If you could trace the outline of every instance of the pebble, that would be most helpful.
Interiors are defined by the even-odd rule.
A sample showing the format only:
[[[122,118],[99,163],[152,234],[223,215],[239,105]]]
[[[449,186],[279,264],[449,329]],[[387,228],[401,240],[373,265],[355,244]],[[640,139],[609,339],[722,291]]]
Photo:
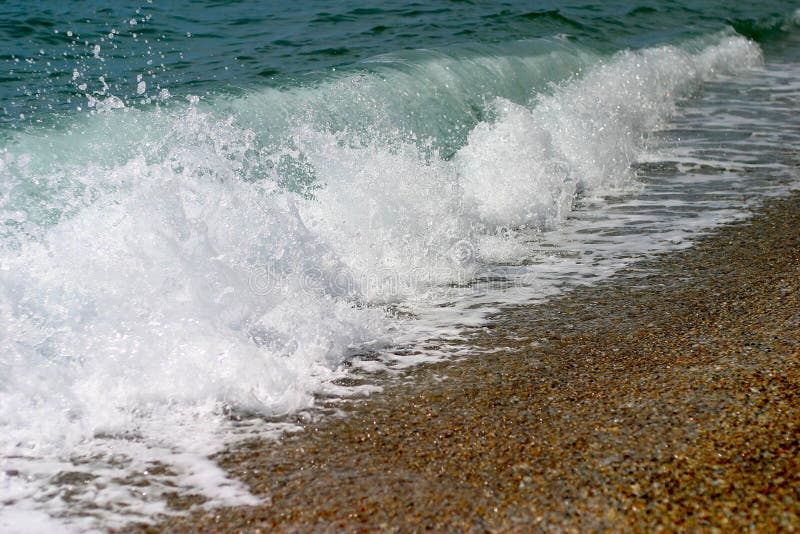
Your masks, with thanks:
[[[682,531],[800,531],[800,278],[800,194],[768,202],[754,218],[728,226],[690,248],[638,265],[635,279],[622,273],[599,286],[577,289],[556,301],[499,312],[490,333],[477,330],[472,340],[478,347],[473,357],[415,367],[377,393],[344,409],[346,417],[316,421],[313,427],[276,441],[251,442],[217,456],[218,463],[264,499],[264,505],[206,510],[195,504],[187,514],[140,527],[144,532],[336,532],[445,530],[485,532]],[[485,349],[495,346],[511,347],[486,357]]]

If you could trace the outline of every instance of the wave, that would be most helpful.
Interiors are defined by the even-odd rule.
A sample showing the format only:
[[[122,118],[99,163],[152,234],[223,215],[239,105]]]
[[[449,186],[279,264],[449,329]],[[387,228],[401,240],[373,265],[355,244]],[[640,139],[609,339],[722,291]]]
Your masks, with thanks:
[[[800,8],[789,16],[773,15],[769,17],[757,19],[730,19],[729,23],[736,32],[748,38],[760,43],[765,43],[780,40],[795,33],[800,25]]]
[[[567,42],[516,43],[501,51],[460,50],[458,54],[428,51],[375,58],[360,69],[323,82],[180,105],[168,102],[155,111],[111,106],[50,133],[24,132],[2,149],[0,215],[4,221],[0,289],[0,447],[5,454],[55,451],[60,454],[94,435],[143,429],[145,419],[159,416],[222,417],[228,408],[271,414],[301,409],[342,374],[345,357],[354,347],[379,349],[391,344],[397,324],[384,305],[421,299],[440,285],[468,280],[482,264],[525,259],[526,248],[518,230],[552,228],[565,220],[577,198],[637,186],[630,166],[646,147],[646,136],[669,118],[677,101],[691,94],[707,79],[759,66],[760,48],[744,38],[725,34],[682,47],[667,46],[601,58]]]

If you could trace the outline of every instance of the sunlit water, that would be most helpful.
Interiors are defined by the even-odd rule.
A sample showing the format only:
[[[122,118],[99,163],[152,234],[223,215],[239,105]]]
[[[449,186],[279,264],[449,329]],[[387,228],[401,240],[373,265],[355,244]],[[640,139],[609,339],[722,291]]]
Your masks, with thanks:
[[[3,4],[5,38],[0,175],[0,529],[10,532],[119,527],[174,512],[169,503],[188,497],[201,506],[259,502],[207,458],[226,444],[250,435],[271,436],[294,428],[274,417],[310,409],[318,398],[346,398],[380,389],[374,375],[469,352],[468,333],[506,305],[536,302],[601,279],[652,253],[683,247],[718,224],[746,216],[745,209],[797,186],[800,65],[797,11],[783,3],[743,7],[666,4],[579,6],[556,2],[538,13],[514,3],[489,7],[449,2],[372,8],[319,2],[298,10],[202,3],[171,9],[155,0],[137,9],[115,4],[96,10],[54,4],[35,13],[20,4]]]

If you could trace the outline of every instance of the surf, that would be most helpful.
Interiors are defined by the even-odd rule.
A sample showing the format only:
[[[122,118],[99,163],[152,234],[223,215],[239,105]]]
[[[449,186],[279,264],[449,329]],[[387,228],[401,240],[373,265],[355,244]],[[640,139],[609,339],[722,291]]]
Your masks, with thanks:
[[[312,407],[318,395],[354,395],[371,391],[370,386],[345,388],[335,381],[349,375],[353,354],[389,352],[410,337],[460,336],[460,327],[417,329],[414,317],[428,317],[438,327],[452,321],[453,295],[451,289],[470,285],[495,264],[523,269],[535,254],[535,237],[563,227],[578,203],[640,189],[633,166],[650,152],[651,134],[666,126],[680,102],[701,91],[705,82],[759,70],[764,63],[759,45],[729,31],[683,43],[604,55],[560,38],[381,55],[329,77],[208,98],[168,99],[141,108],[105,94],[92,111],[51,129],[15,132],[0,156],[0,211],[3,221],[0,273],[0,448],[6,457],[67,462],[72,455],[108,454],[108,443],[135,441],[183,473],[187,486],[194,475],[182,454],[205,457],[229,435],[231,414],[284,415]],[[43,475],[6,483],[21,495],[33,495],[47,479]],[[246,490],[222,478],[228,503],[252,502]],[[464,323],[480,324],[495,305],[487,305]],[[99,490],[112,508],[129,497]]]

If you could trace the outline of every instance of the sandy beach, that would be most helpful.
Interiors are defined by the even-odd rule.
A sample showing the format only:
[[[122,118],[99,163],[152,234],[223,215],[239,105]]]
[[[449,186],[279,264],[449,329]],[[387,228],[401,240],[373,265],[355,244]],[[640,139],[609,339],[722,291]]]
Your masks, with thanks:
[[[583,531],[796,531],[800,524],[800,194],[769,202],[751,219],[724,227],[692,248],[636,264],[599,286],[575,290],[548,304],[504,310],[490,326],[475,333],[476,355],[463,360],[417,367],[379,393],[350,405],[345,418],[324,419],[278,442],[252,442],[218,457],[220,464],[266,501],[264,505],[203,511],[142,528],[146,531],[419,531],[426,530],[542,532]]]
[[[0,534],[83,532],[800,532],[800,4],[796,1],[617,0],[364,2],[360,0],[289,2],[196,0],[75,2],[6,0],[0,4],[0,103]]]

